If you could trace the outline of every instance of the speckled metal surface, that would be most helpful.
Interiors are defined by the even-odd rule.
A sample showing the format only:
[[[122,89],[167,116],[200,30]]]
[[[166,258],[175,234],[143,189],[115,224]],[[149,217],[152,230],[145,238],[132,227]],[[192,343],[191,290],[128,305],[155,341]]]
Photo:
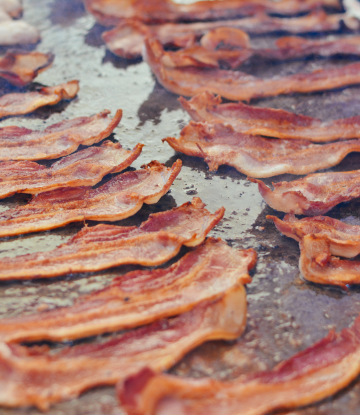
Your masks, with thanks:
[[[167,145],[161,143],[161,139],[170,135],[177,135],[189,118],[179,106],[176,96],[167,92],[155,82],[147,65],[140,61],[129,63],[114,56],[107,51],[99,36],[104,29],[95,23],[93,17],[87,15],[80,0],[24,0],[24,18],[41,29],[42,41],[36,48],[44,52],[52,51],[56,57],[53,67],[36,78],[38,83],[52,85],[73,79],[79,79],[81,88],[77,98],[71,102],[39,110],[30,115],[12,118],[2,121],[1,126],[14,124],[31,128],[41,128],[64,119],[85,115],[91,115],[107,108],[114,112],[118,107],[123,109],[124,117],[112,138],[121,142],[124,147],[132,148],[138,141],[146,145],[141,156],[132,166],[136,168],[155,159],[170,165],[177,157],[183,160],[183,169],[170,191],[158,204],[145,207],[135,216],[117,224],[123,225],[138,224],[147,218],[150,213],[168,209],[189,200],[195,195],[200,196],[212,212],[223,204],[226,209],[225,219],[210,234],[227,240],[234,247],[255,247],[259,256],[257,267],[252,273],[253,281],[248,287],[248,322],[245,334],[236,342],[210,342],[190,353],[170,371],[179,375],[212,376],[221,379],[229,379],[239,374],[272,367],[279,362],[324,336],[331,327],[339,330],[349,325],[360,312],[360,291],[354,288],[347,293],[306,283],[300,279],[298,268],[299,249],[296,242],[280,235],[266,219],[266,215],[275,213],[264,204],[255,186],[234,169],[223,166],[215,173],[209,173],[206,165],[202,160],[177,154]],[[70,276],[44,281],[0,283],[0,317],[20,315],[34,312],[39,305],[47,304],[49,308],[71,304],[77,296],[105,286],[114,276],[128,271],[132,267],[123,267],[103,272]],[[281,108],[325,119],[353,116],[360,113],[360,87],[352,87],[341,90],[298,96],[278,97],[252,102],[256,105]],[[82,224],[74,224],[56,230],[17,237],[0,239],[0,258],[32,252],[49,250],[66,241],[81,228]],[[48,412],[52,415],[121,414],[111,387],[90,390],[78,399],[56,405]],[[330,415],[354,415],[360,413],[360,381],[355,381],[348,389],[320,404],[290,412],[299,415],[325,414]],[[347,60],[333,59],[309,59],[280,64],[256,60],[245,65],[245,70],[260,76],[291,73],[344,64]],[[354,201],[335,208],[329,215],[353,223],[360,223],[359,201]],[[333,170],[348,170],[360,168],[360,155],[352,154]],[[1,211],[24,203],[30,198],[25,195],[18,195],[0,202]],[[0,415],[39,414],[36,409],[12,409],[0,408]],[[265,182],[293,179],[295,176],[284,175]],[[14,89],[1,81],[0,88],[2,93]],[[268,43],[271,39],[257,38],[256,42]]]

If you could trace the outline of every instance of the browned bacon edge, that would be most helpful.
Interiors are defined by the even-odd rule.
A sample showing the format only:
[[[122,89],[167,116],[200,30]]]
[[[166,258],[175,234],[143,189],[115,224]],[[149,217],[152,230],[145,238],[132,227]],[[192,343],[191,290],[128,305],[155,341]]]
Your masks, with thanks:
[[[338,333],[331,331],[326,337],[289,359],[281,363],[271,370],[243,376],[229,382],[223,382],[208,378],[202,379],[190,379],[167,375],[156,374],[150,369],[144,369],[136,375],[129,377],[118,385],[117,392],[121,403],[128,415],[153,415],[161,413],[175,413],[179,415],[201,415],[218,413],[222,415],[264,415],[276,410],[293,408],[310,404],[330,396],[346,387],[357,377],[360,371],[360,320],[358,317],[351,328],[345,329]]]
[[[188,101],[181,97],[178,99],[182,106],[189,114],[193,120],[212,123],[223,123],[231,126],[237,131],[253,135],[260,135],[285,139],[305,139],[314,142],[325,142],[339,139],[360,138],[360,116],[324,122],[319,119],[289,112],[281,109],[263,108],[247,105],[240,102],[236,103],[222,103],[221,96],[216,96],[208,92],[204,92],[194,97]]]
[[[12,84],[21,87],[31,82],[37,75],[50,67],[54,59],[54,54],[50,53],[45,54],[35,51],[30,52],[18,51],[8,51],[4,57],[0,58],[0,76],[8,81]]]
[[[282,140],[265,138],[260,136],[253,136],[236,131],[230,126],[218,123],[211,125],[204,123],[197,123],[192,122],[183,128],[178,139],[171,137],[163,139],[175,150],[189,155],[203,158],[209,166],[210,171],[217,170],[220,165],[226,164],[251,177],[264,178],[286,173],[297,174],[305,174],[336,165],[348,154],[354,151],[360,151],[360,140],[351,140],[321,145],[313,144],[307,141],[299,140]]]
[[[140,155],[143,145],[138,143],[133,150],[126,150],[118,143],[113,143],[110,141],[105,141],[98,147],[89,147],[74,154],[65,157],[56,162],[49,168],[34,162],[26,161],[4,161],[0,162],[0,198],[8,197],[16,193],[26,193],[35,194],[60,188],[61,187],[73,187],[90,185],[94,185],[100,181],[105,175],[119,172],[130,166],[135,159]]]
[[[341,7],[339,0],[282,0],[275,2],[267,0],[234,0],[212,1],[199,1],[188,4],[182,4],[176,3],[171,0],[152,0],[150,3],[145,0],[84,0],[85,6],[89,12],[93,14],[96,19],[100,24],[107,25],[114,25],[127,18],[135,18],[148,23],[162,23],[172,21],[215,20],[223,18],[228,19],[237,16],[248,16],[263,12],[275,13],[282,15],[291,15],[316,9],[322,6],[340,9]]]
[[[107,332],[141,326],[162,318],[181,314],[190,310],[202,301],[209,301],[222,297],[227,290],[237,285],[252,282],[248,272],[256,264],[256,254],[253,249],[243,250],[233,250],[223,240],[209,238],[195,250],[187,254],[170,267],[163,269],[130,272],[115,279],[111,285],[104,289],[79,298],[73,306],[47,311],[33,315],[9,319],[0,319],[0,340],[5,342],[42,340],[63,341],[96,335]]]
[[[12,93],[3,95],[0,99],[0,118],[1,118],[13,115],[20,115],[32,112],[41,107],[48,105],[54,105],[58,103],[62,100],[71,100],[76,96],[79,90],[79,81],[74,80],[52,87],[42,87],[33,92],[19,93]]]
[[[158,40],[146,38],[145,43],[145,53],[144,57],[160,84],[170,91],[180,95],[193,96],[207,91],[211,93],[218,94],[230,100],[238,100],[249,101],[254,98],[273,96],[292,93],[307,93],[332,89],[360,83],[360,63],[355,63],[338,68],[317,70],[309,73],[302,73],[288,76],[263,79],[238,71],[191,67],[173,68],[166,67],[161,61],[164,54],[164,49]]]
[[[0,128],[0,160],[31,160],[50,159],[62,157],[70,154],[76,151],[80,144],[88,146],[99,142],[110,135],[119,123],[122,117],[122,110],[117,110],[113,118],[108,118],[110,110],[105,110],[91,117],[80,117],[70,120],[66,120],[52,125],[41,131],[34,131],[23,127],[11,126]]]
[[[26,233],[52,229],[77,221],[94,220],[118,221],[133,215],[141,209],[143,203],[150,204],[156,203],[167,192],[180,171],[182,165],[181,160],[177,160],[172,167],[168,168],[156,161],[151,162],[140,170],[124,173],[111,179],[104,185],[96,189],[92,189],[88,187],[68,187],[42,193],[34,197],[29,204],[8,210],[0,214],[0,237],[17,235]]]
[[[240,29],[250,34],[262,34],[281,31],[294,34],[330,31],[338,31],[341,27],[343,22],[346,27],[354,30],[359,27],[359,21],[355,18],[342,14],[333,14],[329,15],[320,9],[305,16],[289,18],[281,18],[271,17],[262,13],[252,17],[235,20],[227,20],[208,22],[200,22],[184,24],[178,23],[171,23],[160,25],[147,25],[135,18],[126,19],[120,23],[117,27],[102,34],[102,37],[107,47],[110,51],[118,56],[128,59],[135,59],[141,57],[145,37],[155,37],[165,46],[189,47],[203,35],[209,31],[221,27],[227,27]]]
[[[198,245],[204,241],[208,232],[223,218],[225,208],[220,208],[213,215],[206,210],[200,198],[194,198],[191,203],[186,203],[172,210],[151,215],[149,219],[142,223],[140,227],[125,227],[101,224],[93,227],[85,227],[66,243],[51,251],[19,256],[12,258],[3,258],[0,263],[0,280],[6,280],[40,278],[46,278],[80,272],[92,272],[126,264],[137,264],[147,266],[154,266],[165,262],[177,255],[182,245],[193,247]]]
[[[295,180],[290,182],[283,182],[273,183],[273,191],[260,180],[249,177],[250,181],[258,184],[259,191],[267,204],[274,209],[280,211],[287,213],[302,214],[312,216],[326,213],[339,203],[349,201],[360,197],[360,170],[345,172],[335,172],[310,174],[304,178]]]
[[[0,405],[14,407],[35,405],[42,410],[47,410],[52,403],[75,398],[87,389],[102,385],[112,385],[146,366],[155,371],[166,370],[177,362],[188,352],[205,341],[220,339],[231,340],[237,338],[243,331],[246,319],[246,292],[241,284],[229,290],[221,297],[212,301],[203,301],[191,310],[175,318],[161,320],[98,344],[84,344],[66,348],[56,353],[50,353],[46,346],[31,348],[26,348],[19,345],[0,343]]]

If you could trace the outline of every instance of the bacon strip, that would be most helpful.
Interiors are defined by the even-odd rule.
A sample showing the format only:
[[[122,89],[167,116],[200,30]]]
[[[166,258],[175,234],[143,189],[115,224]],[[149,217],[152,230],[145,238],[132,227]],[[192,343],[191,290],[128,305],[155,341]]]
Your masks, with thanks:
[[[20,0],[0,0],[0,8],[10,16],[14,18],[16,18],[20,17],[23,11],[23,8]]]
[[[360,371],[360,320],[358,317],[351,328],[342,330],[338,335],[332,331],[323,339],[289,359],[281,363],[271,370],[243,376],[229,382],[223,382],[208,378],[202,379],[189,379],[166,375],[156,374],[150,369],[144,369],[134,376],[130,377],[118,386],[118,396],[128,415],[153,415],[157,414],[198,415],[264,415],[279,409],[288,409],[306,405],[319,401],[334,394],[350,384],[358,375]]]
[[[16,193],[26,193],[35,194],[63,187],[72,187],[79,186],[94,185],[100,181],[106,174],[119,172],[131,165],[134,160],[140,155],[143,145],[138,143],[133,150],[124,150],[119,143],[115,144],[109,141],[105,141],[100,147],[90,147],[62,159],[56,162],[49,168],[30,161],[6,161],[0,162],[0,198],[4,198],[12,195]]]
[[[126,264],[136,264],[148,266],[154,266],[165,262],[175,256],[179,251],[182,245],[195,246],[203,242],[207,234],[222,218],[224,214],[224,208],[219,209],[213,214],[207,211],[199,198],[194,198],[192,203],[187,203],[173,210],[154,214],[139,227],[125,227],[101,224],[90,228],[86,227],[66,243],[51,251],[19,256],[12,258],[3,258],[0,263],[0,280],[6,280],[40,278],[46,278],[79,272],[92,272]]]
[[[299,174],[306,174],[321,169],[336,165],[348,154],[353,151],[360,152],[360,140],[352,140],[322,145],[311,144],[307,141],[297,140],[287,140],[269,139],[258,136],[252,136],[234,131],[232,127],[221,124],[210,125],[205,123],[197,123],[191,122],[181,130],[179,139],[169,137],[164,140],[175,150],[191,156],[202,157],[208,163],[210,171],[216,171],[221,164],[230,165],[248,176],[260,178],[273,176],[286,173]]]
[[[276,2],[269,0],[245,0],[199,1],[188,4],[184,4],[176,3],[171,0],[153,0],[149,2],[145,0],[83,0],[88,11],[93,14],[97,21],[103,25],[115,25],[124,19],[131,18],[136,18],[142,21],[150,23],[177,21],[212,20],[216,20],[222,18],[234,18],[234,16],[247,16],[262,12],[273,13],[284,15],[292,15],[316,9],[322,6],[337,9],[341,8],[340,2],[336,0],[280,0]]]
[[[283,182],[273,183],[274,190],[273,191],[260,180],[249,178],[250,181],[257,183],[259,191],[267,204],[274,209],[283,212],[313,216],[326,213],[339,203],[348,201],[360,197],[360,169],[355,171],[343,172],[320,173],[308,175],[304,178],[289,182]]]
[[[278,109],[262,108],[246,105],[240,102],[236,103],[222,103],[221,97],[205,92],[194,97],[188,101],[181,97],[178,99],[182,106],[196,122],[223,123],[231,126],[237,131],[253,135],[261,135],[286,139],[303,139],[314,142],[326,142],[341,139],[360,138],[360,116],[324,122],[319,119],[305,116]]]
[[[198,39],[209,31],[223,27],[240,29],[250,34],[264,34],[274,32],[286,32],[296,34],[313,32],[336,31],[340,30],[343,24],[349,28],[354,30],[359,27],[359,23],[356,18],[350,17],[345,14],[337,14],[327,15],[323,10],[319,10],[305,16],[289,18],[279,18],[267,16],[266,14],[259,14],[253,17],[244,18],[235,20],[225,20],[210,22],[201,22],[184,24],[178,23],[169,23],[161,25],[147,25],[136,19],[125,19],[115,28],[102,34],[102,37],[108,49],[113,53],[118,56],[129,59],[135,59],[141,57],[144,44],[145,37],[154,37],[158,39],[162,45],[184,47],[189,47]]]
[[[172,319],[159,321],[116,337],[103,343],[78,345],[66,348],[57,353],[49,353],[46,347],[28,349],[19,345],[0,343],[0,405],[14,407],[35,405],[42,410],[47,410],[52,403],[75,398],[87,389],[101,385],[112,385],[146,366],[155,371],[167,370],[188,352],[205,341],[220,339],[232,340],[238,337],[243,331],[246,319],[246,294],[244,288],[240,285],[228,291],[224,296],[212,301],[203,301],[190,311]]]
[[[29,204],[8,210],[0,214],[0,237],[9,236],[52,229],[74,222],[88,220],[95,220],[118,221],[133,215],[141,209],[143,203],[150,204],[156,203],[166,193],[181,170],[181,159],[173,164],[171,169],[155,161],[144,167],[144,169],[125,173],[115,177],[99,188],[83,187],[63,188],[48,192],[42,193],[34,198]]]
[[[187,312],[203,301],[213,301],[223,296],[225,292],[235,286],[252,282],[248,272],[256,264],[256,254],[254,250],[233,250],[224,241],[211,238],[195,250],[187,254],[170,267],[164,269],[135,271],[116,278],[110,286],[104,289],[79,298],[73,306],[61,308],[28,316],[0,320],[0,340],[6,342],[44,340],[61,341],[96,335],[106,332],[136,327],[150,323],[161,318],[177,315]]]
[[[14,51],[12,52],[7,52],[5,56],[0,59],[0,77],[1,77],[7,80],[12,84],[18,86],[24,86],[29,83],[40,73],[49,67],[52,63],[54,59],[54,55],[52,53],[44,54],[36,51],[30,52],[20,52]]]
[[[43,87],[33,92],[21,93],[12,93],[4,95],[0,98],[0,118],[1,118],[13,115],[20,115],[29,113],[34,111],[38,108],[48,105],[54,105],[58,103],[62,100],[71,100],[76,96],[79,90],[79,82],[75,80],[53,87]]]
[[[332,89],[360,83],[360,63],[355,63],[338,68],[318,70],[310,73],[276,77],[269,79],[262,79],[237,71],[192,67],[171,68],[164,65],[162,61],[165,52],[159,41],[155,39],[145,39],[145,53],[144,57],[160,84],[170,91],[180,95],[193,96],[207,91],[218,94],[230,100],[241,100],[248,101],[255,98],[293,93],[305,93]]]
[[[21,20],[6,20],[2,19],[0,25],[0,45],[9,46],[24,44],[33,44],[37,43],[40,39],[40,33],[38,29],[31,25]]]
[[[91,117],[80,117],[70,120],[66,120],[48,127],[42,131],[35,131],[22,127],[12,126],[0,128],[0,160],[34,160],[58,158],[72,153],[76,151],[80,145],[84,145],[88,146],[97,143],[110,135],[119,123],[122,117],[122,110],[118,110],[113,118],[108,118],[110,110],[105,110],[100,113]]]

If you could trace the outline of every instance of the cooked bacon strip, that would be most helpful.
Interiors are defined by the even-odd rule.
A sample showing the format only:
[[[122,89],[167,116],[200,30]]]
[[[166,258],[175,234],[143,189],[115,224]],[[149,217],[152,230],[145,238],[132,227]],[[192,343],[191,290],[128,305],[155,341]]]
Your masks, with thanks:
[[[219,209],[213,214],[207,211],[199,198],[194,198],[192,203],[186,203],[179,207],[172,210],[151,215],[147,221],[142,223],[140,227],[126,227],[102,224],[92,227],[85,227],[66,243],[51,251],[19,256],[12,258],[2,258],[0,265],[0,280],[6,280],[40,278],[46,278],[79,272],[92,272],[126,264],[137,264],[147,266],[154,266],[165,262],[175,256],[179,251],[182,245],[195,246],[203,242],[207,234],[222,218],[224,214],[224,208]]]
[[[12,126],[0,128],[0,160],[34,160],[58,158],[72,153],[76,151],[80,145],[84,145],[88,146],[97,143],[110,135],[119,123],[122,117],[122,111],[118,110],[113,118],[108,118],[110,110],[105,110],[98,114],[90,117],[80,117],[70,120],[66,120],[52,125],[41,131],[35,131],[22,127]]]
[[[336,255],[351,258],[360,254],[360,226],[350,225],[335,219],[325,216],[306,218],[299,220],[293,215],[289,214],[282,220],[274,216],[268,215],[267,218],[273,221],[279,231],[285,235],[299,242],[307,235],[326,236],[329,243],[329,248],[332,255]]]
[[[283,182],[273,183],[274,190],[273,191],[260,180],[250,178],[249,180],[258,184],[259,191],[267,204],[274,209],[280,211],[287,213],[302,214],[312,216],[326,213],[339,203],[348,201],[360,197],[360,169],[353,171],[310,174],[304,178],[289,182]]]
[[[29,113],[34,111],[38,108],[48,105],[54,105],[58,103],[62,100],[71,100],[76,96],[79,90],[79,82],[75,80],[53,87],[43,87],[33,92],[19,93],[12,93],[3,95],[0,99],[0,118],[13,115],[20,115]]]
[[[181,130],[180,139],[169,137],[164,140],[175,150],[191,156],[202,157],[208,163],[210,171],[217,170],[220,165],[225,164],[234,167],[239,171],[251,177],[269,177],[285,173],[300,174],[306,174],[321,169],[336,165],[348,154],[353,151],[360,152],[360,140],[351,140],[322,145],[311,144],[307,141],[270,139],[257,136],[252,136],[234,131],[232,127],[221,124],[210,125],[205,123],[197,123],[191,122]]]
[[[21,20],[6,20],[2,19],[0,23],[0,45],[11,46],[23,44],[32,44],[37,43],[40,39],[40,33],[38,29],[31,25]]]
[[[162,318],[181,314],[190,310],[203,301],[212,301],[222,297],[226,291],[237,285],[252,282],[248,272],[256,264],[256,254],[254,250],[233,250],[224,241],[210,238],[201,246],[186,255],[173,265],[165,269],[138,271],[131,272],[115,279],[109,287],[86,296],[80,297],[73,306],[61,308],[28,316],[0,320],[0,340],[6,342],[44,340],[61,341],[96,335],[107,332],[141,326]]]
[[[319,70],[309,73],[275,77],[268,79],[262,79],[237,71],[191,67],[170,68],[161,63],[165,52],[159,41],[155,39],[145,39],[145,58],[160,84],[170,91],[181,95],[192,96],[207,91],[218,94],[230,100],[243,100],[248,101],[254,98],[293,93],[305,93],[332,89],[360,83],[360,63],[354,63],[340,68]]]
[[[87,389],[101,385],[112,385],[146,366],[155,371],[165,370],[172,366],[188,352],[205,341],[220,339],[232,340],[237,338],[243,331],[246,319],[246,295],[244,287],[240,285],[229,290],[226,294],[215,300],[202,302],[190,311],[172,319],[165,319],[126,333],[99,344],[87,344],[68,347],[57,353],[50,353],[45,346],[28,349],[19,345],[0,343],[0,405],[14,407],[35,405],[42,410],[47,410],[52,403],[75,398]]]
[[[100,147],[90,147],[62,159],[56,162],[49,168],[30,161],[4,161],[0,162],[0,198],[8,197],[16,193],[26,193],[35,194],[63,187],[74,187],[79,186],[94,185],[100,181],[106,174],[119,172],[131,165],[134,160],[140,155],[143,145],[138,143],[133,150],[124,150],[119,143],[115,144],[109,141],[105,141]]]
[[[331,255],[331,247],[334,245],[333,242],[328,236],[319,234],[310,234],[303,237],[300,242],[300,256],[299,267],[303,278],[314,283],[338,286],[346,290],[350,284],[360,284],[360,261],[344,260]],[[349,242],[350,248],[354,248],[355,243]],[[359,242],[356,242],[357,249],[359,252]],[[347,245],[346,241],[343,245]],[[344,250],[346,251],[346,246]]]
[[[156,203],[166,193],[181,170],[181,161],[177,160],[171,169],[155,161],[152,162],[142,170],[128,172],[113,178],[102,186],[96,189],[89,187],[81,187],[63,188],[43,193],[35,197],[29,204],[8,210],[0,214],[0,237],[9,236],[52,229],[77,221],[94,220],[118,221],[133,215],[141,209],[143,203],[151,204]]]
[[[350,384],[358,375],[360,371],[360,318],[357,318],[351,328],[342,330],[339,334],[332,331],[323,339],[287,360],[281,363],[271,370],[248,375],[241,376],[233,381],[223,382],[208,378],[198,379],[189,379],[166,375],[156,374],[150,369],[144,369],[134,376],[130,377],[118,386],[118,397],[128,415],[153,415],[157,414],[198,415],[264,415],[279,409],[288,409],[306,405],[319,401],[334,394]]]
[[[359,22],[356,18],[347,16],[346,14],[336,14],[328,15],[323,11],[316,11],[305,16],[290,18],[279,18],[267,16],[266,14],[259,14],[253,17],[234,20],[225,20],[210,22],[201,22],[185,24],[177,23],[171,23],[160,25],[147,25],[136,19],[127,19],[123,21],[115,28],[102,34],[102,37],[108,49],[115,54],[121,57],[129,59],[141,58],[145,37],[154,37],[158,39],[162,45],[169,45],[181,47],[189,47],[198,39],[209,31],[223,27],[240,29],[250,34],[262,34],[281,31],[296,34],[313,32],[336,31],[340,30],[343,22],[349,29],[357,29],[359,26]]]
[[[232,18],[236,16],[247,16],[262,12],[274,13],[282,15],[292,15],[316,9],[320,6],[329,7],[336,9],[340,9],[342,4],[337,0],[280,0],[275,2],[271,0],[244,0],[198,1],[188,4],[183,4],[177,3],[172,0],[154,0],[150,1],[142,0],[83,0],[88,11],[93,14],[96,19],[100,24],[107,25],[114,25],[128,18],[136,18],[142,21],[150,23],[176,21],[213,20],[217,20],[221,18]]]
[[[360,116],[324,122],[319,119],[296,114],[279,109],[263,108],[246,105],[240,102],[236,103],[228,103],[222,104],[221,96],[215,96],[207,91],[194,97],[188,101],[181,97],[178,99],[182,106],[189,114],[193,120],[200,122],[219,123],[230,125],[237,131],[255,135],[261,135],[286,139],[305,139],[314,142],[326,142],[341,139],[360,138]]]
[[[4,57],[0,58],[0,77],[1,77],[7,80],[12,84],[18,86],[24,86],[29,83],[40,73],[49,67],[52,63],[54,59],[54,55],[52,53],[44,54],[36,51],[30,52],[25,52],[9,51]]]

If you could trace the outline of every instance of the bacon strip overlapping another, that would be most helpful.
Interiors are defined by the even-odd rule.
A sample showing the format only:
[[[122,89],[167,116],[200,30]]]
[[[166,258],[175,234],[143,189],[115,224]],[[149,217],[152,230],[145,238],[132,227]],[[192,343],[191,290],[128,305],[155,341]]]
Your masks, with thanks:
[[[22,317],[0,320],[0,341],[11,342],[42,340],[62,341],[97,335],[102,333],[141,326],[162,318],[181,314],[190,310],[203,301],[213,301],[223,296],[226,291],[237,285],[241,285],[251,282],[248,272],[256,264],[256,254],[253,249],[243,250],[234,250],[223,241],[210,238],[195,250],[187,254],[174,264],[164,269],[135,271],[116,278],[109,287],[78,299],[73,306]],[[243,319],[243,328],[246,326]]]
[[[188,101],[180,96],[179,101],[186,112],[188,112],[192,119],[198,122],[221,123],[232,126],[236,132],[237,131],[253,135],[261,135],[286,139],[304,139],[309,141],[321,143],[341,139],[360,138],[360,116],[324,122],[319,119],[293,113],[279,109],[263,108],[247,105],[240,102],[236,103],[222,103],[221,96],[216,96],[208,92],[204,92],[192,98]]]
[[[89,220],[119,221],[133,215],[141,209],[143,203],[150,204],[156,203],[166,193],[181,170],[181,161],[177,160],[171,168],[167,168],[163,165],[155,161],[144,167],[144,169],[125,173],[115,177],[102,186],[96,189],[88,187],[69,187],[39,194],[28,204],[0,213],[0,237],[9,236],[52,229],[74,222]]]
[[[283,182],[273,183],[273,191],[261,181],[256,179],[250,178],[249,180],[258,184],[259,191],[267,204],[274,209],[283,212],[313,216],[326,213],[339,203],[349,201],[360,197],[360,169],[355,171],[343,172],[317,173],[308,175],[304,178],[288,182]]]
[[[44,54],[36,51],[30,52],[26,52],[8,51],[4,57],[0,58],[0,76],[8,81],[12,84],[18,86],[24,86],[29,83],[40,73],[49,67],[52,63],[54,59],[54,55],[52,53]]]
[[[95,185],[107,174],[119,172],[131,165],[133,161],[137,159],[142,150],[143,144],[137,144],[132,151],[123,149],[119,143],[115,144],[109,141],[105,141],[100,147],[90,147],[63,158],[55,163],[49,168],[31,161],[4,161],[0,162],[0,199],[10,196],[16,193],[24,193],[35,194],[65,187],[90,186]]]
[[[0,97],[0,118],[15,115],[23,115],[32,112],[41,107],[48,105],[54,105],[63,100],[71,100],[76,96],[79,90],[79,81],[74,80],[54,87],[42,87],[35,91],[23,93],[12,93],[6,94]]]
[[[59,158],[75,152],[81,144],[88,146],[99,142],[110,135],[119,123],[122,117],[122,111],[118,110],[113,118],[109,118],[110,110],[105,110],[98,114],[90,117],[80,117],[70,120],[66,120],[52,125],[46,128],[42,131],[35,131],[22,127],[12,126],[0,128],[0,160],[35,160]]]
[[[29,406],[34,405],[45,411],[52,403],[75,398],[87,389],[102,385],[112,385],[146,366],[155,371],[161,371],[170,368],[188,352],[205,341],[220,339],[230,340],[235,339],[242,333],[246,319],[246,290],[240,285],[226,292],[224,296],[211,301],[203,301],[190,311],[174,318],[157,321],[148,326],[133,330],[102,343],[78,345],[66,348],[56,353],[50,353],[45,346],[28,349],[19,345],[0,343],[0,404],[9,407]]]
[[[173,93],[186,96],[193,96],[207,91],[221,96],[230,100],[240,100],[249,101],[254,98],[273,96],[292,93],[307,93],[332,89],[360,83],[360,63],[349,64],[339,68],[318,70],[308,73],[303,73],[286,76],[279,76],[268,79],[262,79],[240,71],[224,70],[215,68],[183,67],[167,67],[162,60],[166,52],[158,40],[146,38],[145,43],[145,53],[144,57],[160,84]]]
[[[152,370],[144,369],[134,376],[130,377],[118,386],[118,397],[128,415],[158,415],[162,414],[193,415],[264,415],[279,409],[288,409],[307,405],[321,400],[341,390],[351,383],[360,374],[360,321],[358,317],[351,328],[343,330],[339,333],[331,332],[323,339],[287,360],[281,363],[271,370],[242,376],[232,381],[223,382],[208,378],[202,379],[190,379],[167,375],[155,374]]]
[[[175,150],[191,156],[201,157],[208,163],[210,171],[217,170],[220,165],[225,164],[234,167],[239,171],[251,177],[264,178],[286,173],[299,174],[306,174],[321,169],[336,165],[348,154],[353,151],[360,152],[360,140],[350,140],[322,145],[312,144],[307,141],[299,140],[288,140],[270,139],[258,136],[253,136],[234,131],[233,127],[220,124],[211,125],[204,123],[197,123],[191,122],[181,130],[179,139],[169,137],[164,140]]]
[[[41,278],[46,278],[80,272],[92,272],[126,264],[137,264],[147,266],[153,266],[161,264],[177,255],[182,245],[194,247],[203,242],[208,232],[223,218],[225,208],[220,208],[213,215],[203,207],[205,206],[199,198],[194,198],[192,202],[186,203],[172,210],[154,214],[139,227],[126,227],[102,224],[92,227],[85,227],[66,243],[51,251],[19,256],[12,258],[2,258],[0,265],[0,280],[7,280]]]
[[[144,0],[83,0],[88,11],[93,14],[97,21],[103,25],[116,25],[124,19],[131,18],[135,18],[148,23],[158,23],[182,21],[209,20],[228,19],[237,16],[247,16],[262,12],[273,13],[281,15],[292,15],[316,9],[322,6],[340,10],[342,4],[337,0],[280,0],[275,2],[270,0],[230,0],[198,1],[187,4],[182,4],[169,0],[152,0],[151,2]]]
[[[322,11],[316,11],[305,16],[289,18],[279,18],[267,16],[266,14],[259,14],[253,17],[244,18],[235,20],[225,20],[209,22],[200,22],[184,24],[178,23],[169,23],[161,25],[147,25],[136,19],[127,19],[122,22],[115,28],[102,34],[102,37],[107,47],[110,51],[118,56],[129,59],[141,58],[145,37],[153,37],[158,39],[162,45],[182,47],[188,47],[194,44],[194,42],[211,30],[222,28],[234,28],[242,30],[250,34],[263,34],[273,32],[286,32],[296,34],[313,32],[336,31],[340,30],[343,24],[350,29],[356,29],[360,26],[358,20],[345,14],[333,14],[329,15]]]

